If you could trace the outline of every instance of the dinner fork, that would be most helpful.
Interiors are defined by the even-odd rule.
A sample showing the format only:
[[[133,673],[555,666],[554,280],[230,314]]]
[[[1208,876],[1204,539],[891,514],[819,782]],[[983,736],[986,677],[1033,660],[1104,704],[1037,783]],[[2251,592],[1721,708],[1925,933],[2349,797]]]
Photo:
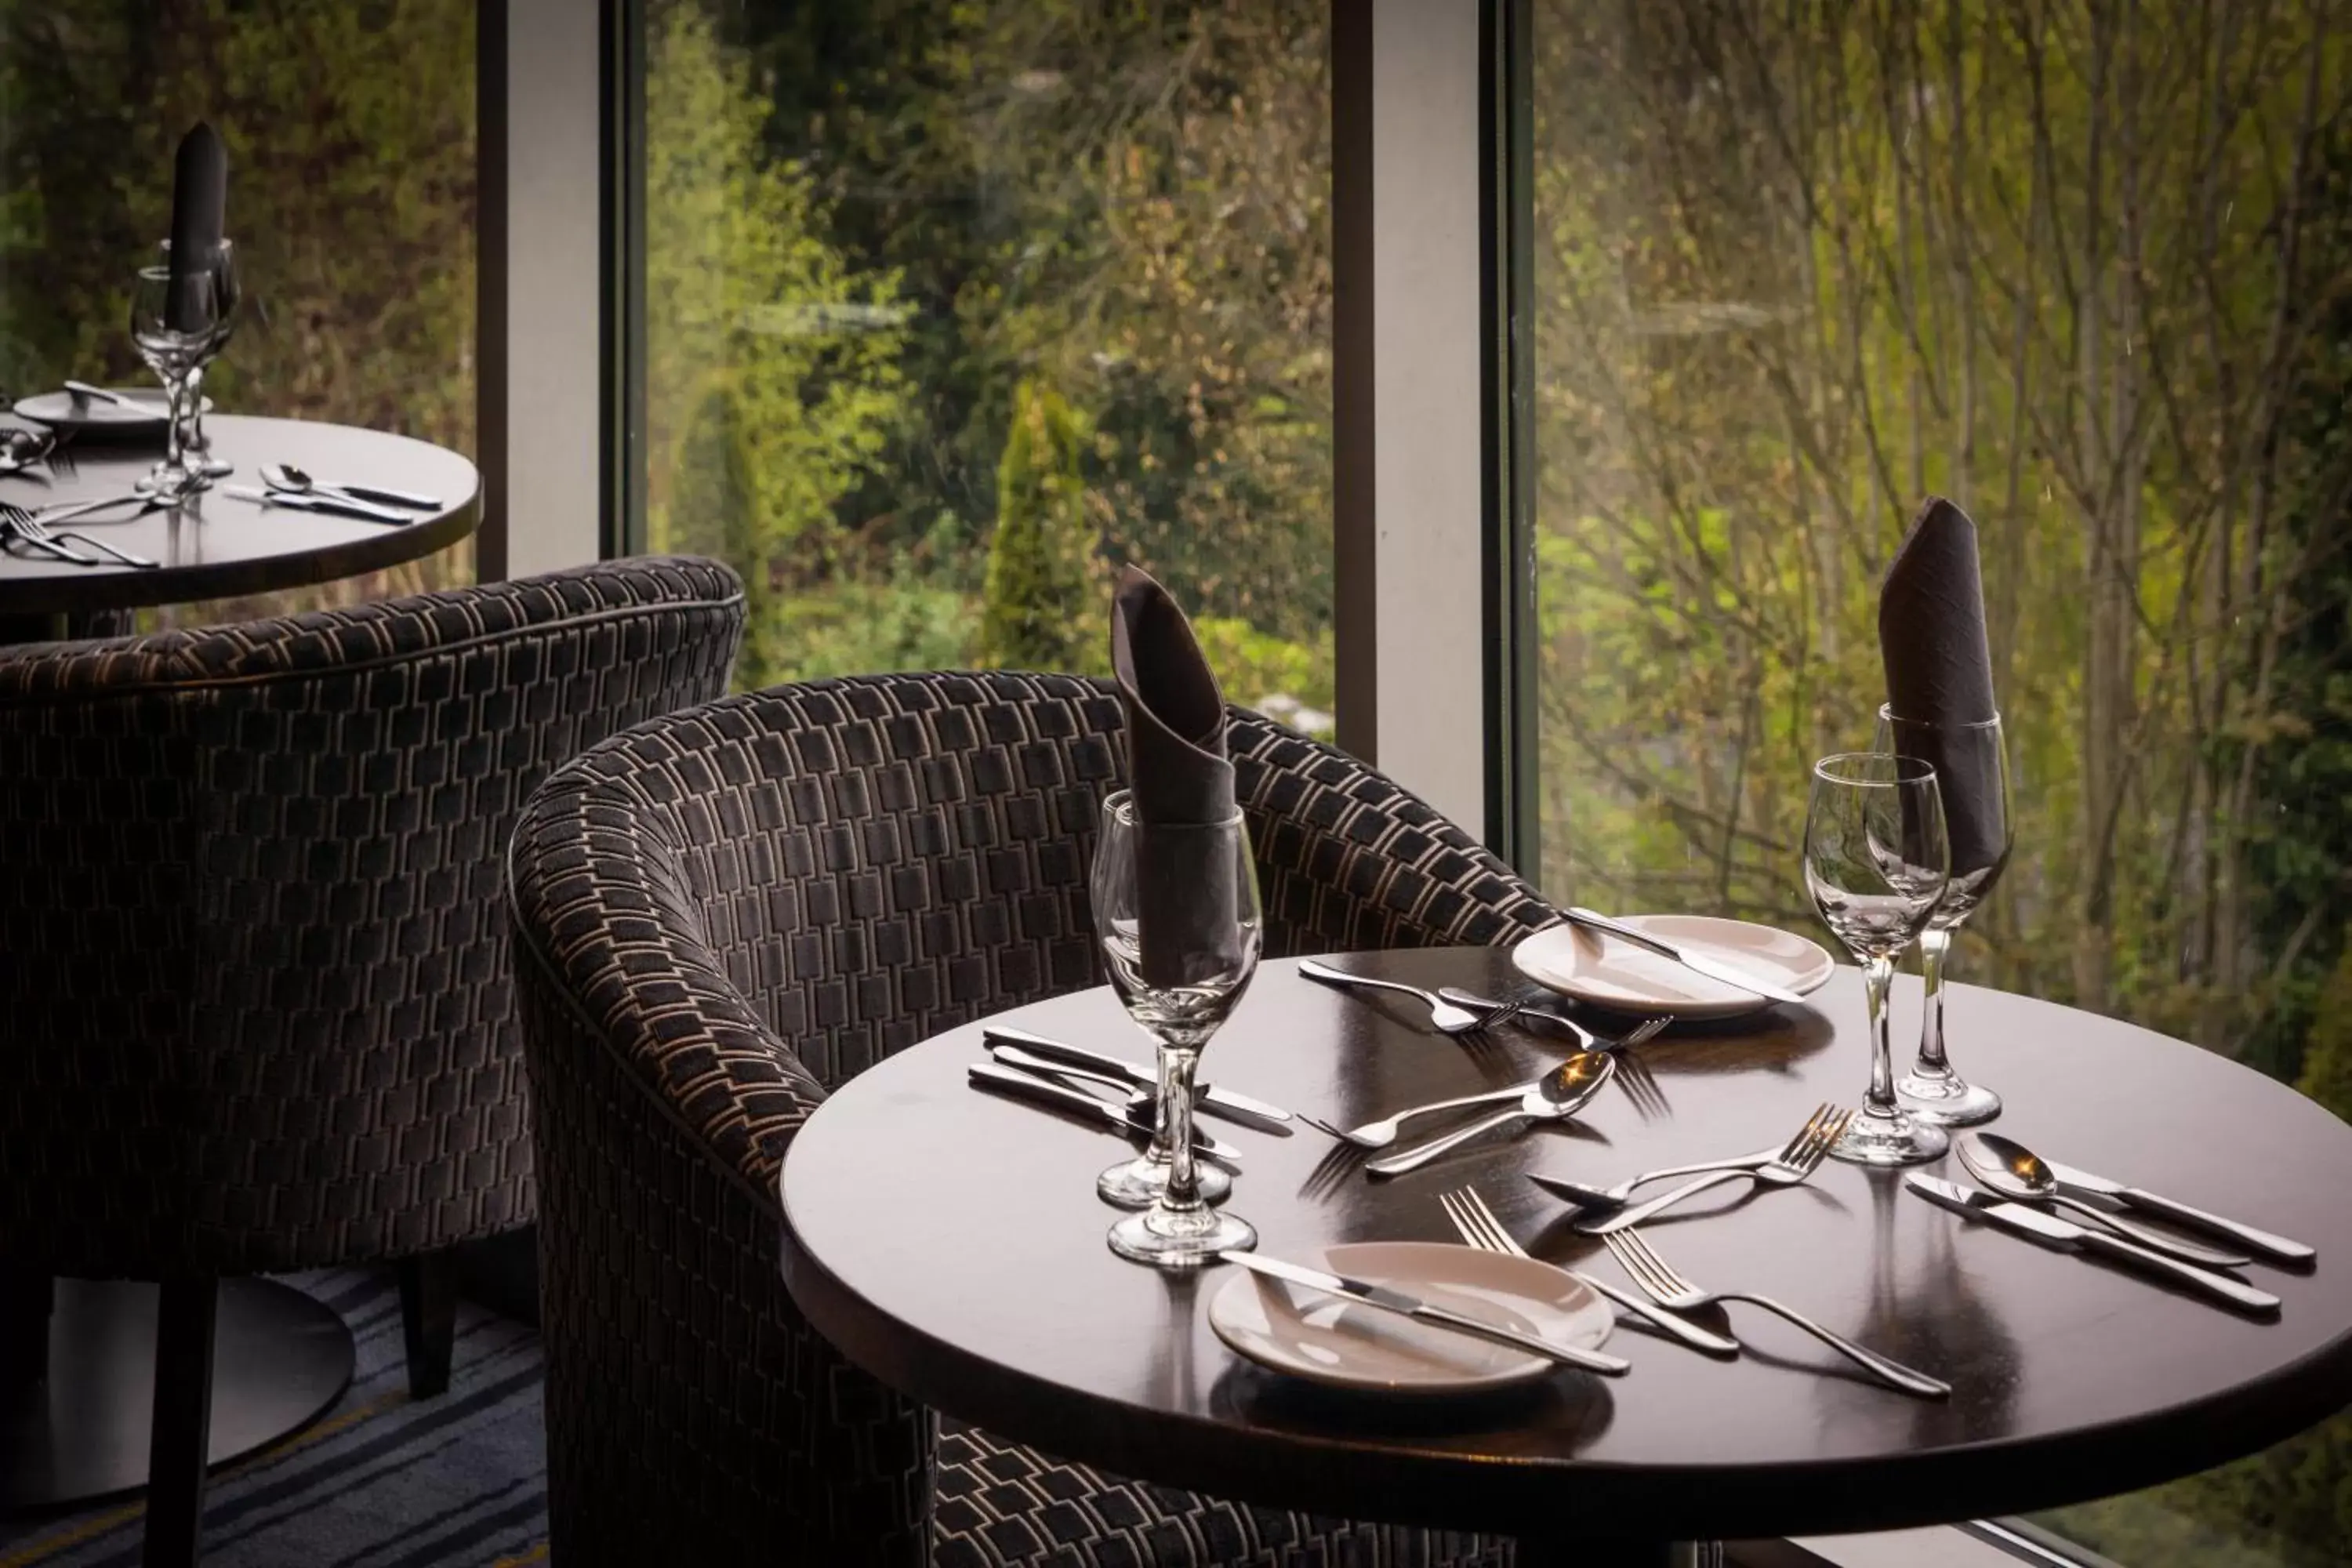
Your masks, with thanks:
[[[56,532],[48,529],[37,515],[15,503],[0,501],[0,522],[5,522],[19,537],[79,564],[97,564],[96,561],[65,548],[68,541],[99,549],[134,568],[157,569],[157,562],[122,550],[104,541],[76,531]]]
[[[1571,1225],[1580,1234],[1604,1236],[1629,1228],[1701,1191],[1735,1179],[1749,1179],[1762,1185],[1791,1185],[1804,1183],[1818,1169],[1844,1130],[1853,1111],[1824,1101],[1776,1156],[1760,1165],[1738,1167],[1704,1173],[1657,1198],[1601,1216],[1584,1215]]]
[[[1603,1237],[1604,1244],[1632,1279],[1662,1306],[1685,1312],[1721,1302],[1741,1301],[1770,1311],[1835,1349],[1895,1388],[1924,1397],[1945,1398],[1952,1392],[1949,1384],[1861,1346],[1777,1300],[1751,1292],[1706,1290],[1675,1271],[1636,1231],[1622,1231]]]
[[[1553,1264],[1567,1276],[1691,1347],[1709,1353],[1737,1356],[1738,1342],[1704,1329],[1639,1297],[1576,1270]],[[1475,1248],[1526,1258],[1532,1256],[1516,1241],[1474,1187],[1440,1194],[1440,1203],[1465,1242]]]

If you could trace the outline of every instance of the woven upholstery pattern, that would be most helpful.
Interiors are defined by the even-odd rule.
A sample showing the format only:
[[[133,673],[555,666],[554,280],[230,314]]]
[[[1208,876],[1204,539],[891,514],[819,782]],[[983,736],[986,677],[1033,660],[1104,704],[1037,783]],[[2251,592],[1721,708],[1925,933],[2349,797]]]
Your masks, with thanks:
[[[793,1135],[830,1089],[912,1042],[995,1011],[1100,982],[1085,889],[1100,798],[1120,782],[1119,706],[1107,685],[1077,679],[995,672],[889,676],[818,682],[718,701],[637,728],[562,769],[527,806],[512,847],[519,968],[537,1115],[553,1551],[567,1564],[794,1553],[791,1561],[908,1564],[919,1559],[933,1437],[923,1414],[843,1363],[798,1317],[777,1277],[775,1179]],[[1270,953],[1507,941],[1552,918],[1536,891],[1423,805],[1360,763],[1239,710],[1231,724],[1241,795],[1258,853]],[[1488,1546],[1412,1531],[1319,1521],[1145,1488],[952,1430],[937,1469],[939,1563],[1413,1564],[1478,1561]],[[982,1479],[990,1467],[1033,1467],[1024,1482]]]
[[[0,992],[8,1022],[0,1051],[0,1258],[16,1268],[80,1276],[252,1273],[426,1251],[528,1222],[535,1207],[527,1107],[500,900],[505,840],[527,795],[561,762],[629,723],[723,691],[741,626],[740,585],[717,563],[655,559],[278,619],[98,642],[0,648],[0,834],[12,847],[0,891]]]

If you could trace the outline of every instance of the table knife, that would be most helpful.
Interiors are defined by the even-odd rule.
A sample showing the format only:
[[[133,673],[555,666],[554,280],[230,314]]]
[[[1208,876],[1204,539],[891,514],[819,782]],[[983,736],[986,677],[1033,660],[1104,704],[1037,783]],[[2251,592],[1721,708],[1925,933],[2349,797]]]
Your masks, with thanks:
[[[2043,1162],[2062,1187],[2115,1199],[2130,1207],[2191,1227],[2230,1238],[2248,1248],[2275,1260],[2301,1263],[2315,1258],[2315,1250],[2309,1246],[2151,1193],[2053,1162]]]
[[[244,500],[381,522],[404,525],[412,521],[410,515],[354,499],[291,491],[253,489],[247,487],[223,486],[218,493]]]
[[[1265,1276],[1447,1329],[1561,1364],[1612,1376],[1623,1375],[1632,1364],[1617,1356],[1559,1345],[1530,1334],[1483,1321],[1384,1286],[1312,1268],[1255,1253],[1229,1249],[1217,1254],[1221,1259]]]
[[[1133,1087],[1157,1092],[1158,1079],[1151,1071],[1124,1060],[1011,1026],[990,1026],[983,1028],[983,1039],[1018,1047],[1035,1057],[1113,1076]],[[1232,1120],[1270,1130],[1281,1130],[1293,1120],[1293,1112],[1210,1082],[1196,1085],[1196,1105],[1201,1109],[1230,1116]]]
[[[62,383],[63,389],[78,401],[87,402],[93,399],[152,416],[160,420],[167,411],[161,402],[144,401],[109,388],[69,379]]]
[[[329,483],[321,481],[317,486],[319,490],[353,498],[364,502],[373,502],[423,510],[438,510],[443,503],[436,498],[374,485],[342,482]]]
[[[1981,1218],[2054,1250],[2091,1254],[2190,1289],[2245,1312],[2266,1314],[2279,1310],[2279,1298],[2221,1274],[2179,1261],[2115,1236],[2057,1218],[2029,1206],[1914,1172],[1906,1177],[1906,1185],[1927,1200],[1973,1218]]]
[[[1702,952],[1694,951],[1581,907],[1563,911],[1570,922],[1612,935],[1664,956],[1696,973],[1729,985],[1785,1004],[1801,1005],[1803,997],[1742,967]]]
[[[1123,1135],[1152,1136],[1156,1130],[1149,1116],[1134,1114],[1125,1107],[1115,1106],[1093,1096],[992,1062],[971,1064],[968,1069],[969,1079],[974,1084],[1068,1110],[1103,1122]],[[1240,1152],[1208,1134],[1196,1125],[1192,1132],[1195,1150],[1234,1169],[1240,1168]]]

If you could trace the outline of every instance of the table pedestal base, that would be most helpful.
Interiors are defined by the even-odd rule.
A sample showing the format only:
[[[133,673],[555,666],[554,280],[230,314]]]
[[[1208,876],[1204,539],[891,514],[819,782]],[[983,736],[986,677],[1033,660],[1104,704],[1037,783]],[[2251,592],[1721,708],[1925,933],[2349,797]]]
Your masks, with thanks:
[[[1723,1546],[1718,1542],[1612,1542],[1576,1537],[1549,1538],[1520,1537],[1515,1544],[1516,1568],[1724,1568]]]
[[[58,1279],[47,1316],[46,1370],[39,1356],[40,1304],[11,1279],[9,1326],[18,1331],[0,1361],[0,1515],[45,1509],[143,1489],[148,1479],[159,1287],[151,1283]],[[264,1279],[236,1279],[219,1282],[207,1464],[216,1467],[274,1444],[321,1416],[349,1385],[353,1371],[353,1342],[342,1320],[324,1304],[289,1287]]]

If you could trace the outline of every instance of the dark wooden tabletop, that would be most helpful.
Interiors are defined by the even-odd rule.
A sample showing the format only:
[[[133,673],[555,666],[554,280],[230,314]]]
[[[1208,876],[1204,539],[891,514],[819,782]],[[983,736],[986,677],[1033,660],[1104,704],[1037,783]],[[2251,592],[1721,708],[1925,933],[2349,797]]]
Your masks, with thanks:
[[[2053,1158],[2234,1215],[2317,1247],[2315,1270],[2246,1269],[2285,1305],[2262,1322],[1965,1220],[1901,1190],[1899,1175],[1831,1163],[1806,1187],[1748,1193],[1736,1184],[1644,1228],[1667,1260],[1703,1285],[1762,1290],[1957,1386],[1948,1403],[1922,1402],[1864,1381],[1831,1351],[1747,1306],[1717,1320],[1750,1346],[1739,1361],[1717,1362],[1622,1324],[1610,1344],[1633,1369],[1612,1383],[1565,1371],[1518,1394],[1418,1408],[1300,1386],[1230,1354],[1206,1325],[1206,1302],[1231,1271],[1172,1278],[1113,1257],[1092,1179],[1122,1146],[1098,1131],[967,1088],[965,1065],[984,1058],[976,1026],[913,1047],[844,1086],[800,1131],[782,1173],[787,1284],[810,1320],[855,1360],[918,1400],[1051,1452],[1174,1486],[1340,1515],[1540,1537],[1729,1538],[1901,1527],[2057,1505],[2153,1483],[2267,1447],[2352,1399],[2352,1131],[2290,1089],[2202,1050],[2123,1023],[2025,998],[1961,985],[1948,1004],[1955,1064],[2004,1095],[2000,1130]],[[1294,1258],[1334,1240],[1453,1237],[1436,1195],[1475,1184],[1535,1254],[1626,1283],[1600,1246],[1566,1230],[1564,1207],[1519,1177],[1526,1169],[1607,1183],[1640,1170],[1771,1145],[1825,1099],[1857,1104],[1867,1071],[1859,973],[1844,967],[1810,1006],[1642,1047],[1665,1110],[1611,1091],[1578,1121],[1470,1148],[1404,1178],[1370,1180],[1311,1130],[1287,1139],[1213,1121],[1245,1157],[1230,1205],[1259,1227],[1262,1251]],[[1348,1126],[1419,1101],[1526,1078],[1560,1052],[1517,1033],[1483,1057],[1428,1030],[1416,1003],[1328,990],[1271,961],[1203,1058],[1203,1077]],[[1148,1045],[1105,988],[1003,1015],[1033,1030],[1148,1060]],[[1345,965],[1424,984],[1519,989],[1503,952],[1446,950],[1350,956]],[[1894,1023],[1906,1057],[1918,1023],[1918,988],[1902,982]],[[1966,1182],[1951,1159],[1928,1169]]]
[[[133,515],[127,508],[54,525],[83,531],[163,564],[154,571],[121,565],[79,566],[18,546],[0,554],[0,616],[59,615],[161,605],[268,592],[352,576],[436,552],[465,537],[478,522],[480,481],[474,465],[455,452],[410,437],[319,422],[214,414],[205,418],[215,458],[235,464],[236,471],[215,484],[261,489],[260,464],[289,462],[320,480],[387,486],[436,498],[441,506],[398,526],[258,504],[214,492],[194,496],[181,507]],[[161,443],[74,442],[72,475],[0,476],[0,498],[33,509],[127,492],[158,458]]]

